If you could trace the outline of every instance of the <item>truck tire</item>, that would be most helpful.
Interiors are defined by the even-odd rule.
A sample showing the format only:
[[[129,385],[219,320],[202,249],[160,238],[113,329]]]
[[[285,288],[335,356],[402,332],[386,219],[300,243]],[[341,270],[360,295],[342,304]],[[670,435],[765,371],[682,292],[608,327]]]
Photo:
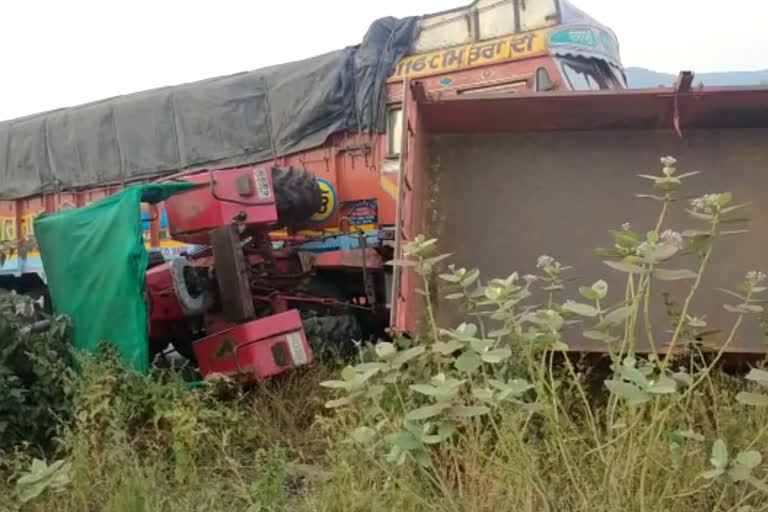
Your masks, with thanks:
[[[185,316],[190,317],[202,315],[208,311],[213,305],[215,301],[214,292],[209,289],[205,289],[197,291],[190,290],[185,277],[185,268],[190,266],[186,259],[182,257],[178,257],[170,260],[170,270],[173,281],[174,292]]]
[[[347,352],[355,348],[355,341],[361,341],[362,331],[356,316],[349,314],[341,315],[307,317],[303,321],[303,326],[308,339],[314,351],[318,352],[335,351]]]
[[[309,220],[313,215],[321,209],[322,199],[320,188],[314,175],[303,169],[274,167],[272,171],[272,177],[279,223],[281,227],[303,224]]]

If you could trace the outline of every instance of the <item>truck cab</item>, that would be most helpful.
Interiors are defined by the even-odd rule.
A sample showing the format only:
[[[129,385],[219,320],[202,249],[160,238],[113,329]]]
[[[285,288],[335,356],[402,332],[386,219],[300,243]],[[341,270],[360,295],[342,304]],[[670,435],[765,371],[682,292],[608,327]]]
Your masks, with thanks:
[[[620,57],[618,40],[613,32],[566,0],[477,0],[467,6],[425,16],[421,20],[419,33],[410,53],[397,65],[388,82],[389,119],[387,145],[390,156],[399,155],[403,86],[405,80],[418,80],[432,97],[481,94],[506,95],[568,91],[587,91],[625,89],[627,84]]]

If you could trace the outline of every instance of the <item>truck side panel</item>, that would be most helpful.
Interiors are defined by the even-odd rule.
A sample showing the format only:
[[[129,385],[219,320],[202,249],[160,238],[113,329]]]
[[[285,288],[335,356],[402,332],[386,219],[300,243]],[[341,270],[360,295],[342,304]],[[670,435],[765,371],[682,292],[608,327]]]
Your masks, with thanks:
[[[591,252],[598,247],[613,247],[609,230],[619,229],[623,222],[632,222],[634,229],[643,233],[654,225],[660,208],[655,201],[635,198],[634,193],[653,193],[650,181],[636,177],[638,173],[659,174],[659,156],[670,154],[678,158],[680,172],[699,170],[703,173],[686,181],[684,196],[697,196],[706,193],[731,191],[737,203],[752,202],[744,212],[751,220],[749,234],[726,237],[717,243],[709,271],[692,306],[693,315],[706,315],[709,328],[721,330],[719,334],[702,341],[715,345],[723,341],[735,319],[721,307],[729,297],[714,290],[718,287],[733,289],[747,271],[767,269],[765,241],[768,237],[768,174],[765,167],[765,148],[768,143],[768,129],[686,130],[682,139],[672,131],[636,130],[432,135],[427,160],[439,178],[438,209],[442,216],[429,230],[439,238],[441,252],[454,252],[456,266],[479,267],[482,279],[507,276],[513,272],[536,273],[536,257],[545,253],[573,267],[567,293],[557,300],[579,299],[577,288],[603,278],[608,282],[612,303],[623,299],[626,275],[608,268]],[[669,338],[662,294],[670,291],[679,308],[691,285],[691,280],[669,282],[655,281],[653,287],[655,309],[652,313],[658,343]],[[730,350],[734,352],[764,352],[764,339],[754,322],[745,322]],[[679,204],[663,225],[675,230],[702,229],[701,223],[682,212],[685,204]],[[569,335],[572,349],[603,350],[601,343],[579,340],[579,329]],[[451,325],[463,318],[447,303],[440,303],[440,321]],[[671,268],[698,268],[694,257],[676,258]]]
[[[427,166],[427,133],[419,111],[418,95],[422,89],[407,85],[404,106],[403,141],[403,151],[401,155],[401,184],[398,211],[401,216],[398,226],[398,241],[396,247],[396,258],[403,259],[403,246],[425,232],[429,198]],[[423,308],[423,298],[415,290],[423,288],[420,277],[410,268],[397,267],[395,271],[394,278],[392,320],[393,325],[399,330],[413,334],[418,333],[422,326]]]

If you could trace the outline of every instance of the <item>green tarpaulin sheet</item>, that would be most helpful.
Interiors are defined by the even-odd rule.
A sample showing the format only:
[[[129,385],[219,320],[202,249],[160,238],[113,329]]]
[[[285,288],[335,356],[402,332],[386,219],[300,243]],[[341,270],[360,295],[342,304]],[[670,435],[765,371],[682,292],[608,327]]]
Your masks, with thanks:
[[[196,185],[189,183],[136,185],[86,207],[43,214],[34,220],[34,229],[55,313],[68,315],[73,322],[75,348],[94,352],[103,341],[115,345],[126,363],[141,372],[148,371],[148,318],[144,295],[147,255],[142,237],[141,202],[155,204]]]

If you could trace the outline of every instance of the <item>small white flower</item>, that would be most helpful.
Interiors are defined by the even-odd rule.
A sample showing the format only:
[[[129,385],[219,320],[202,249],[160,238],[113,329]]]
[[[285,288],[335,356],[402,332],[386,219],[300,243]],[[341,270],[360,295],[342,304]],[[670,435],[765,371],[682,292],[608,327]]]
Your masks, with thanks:
[[[647,242],[641,242],[636,249],[636,254],[639,256],[645,256],[650,248],[651,247],[649,243]]]
[[[539,278],[538,276],[531,274],[527,274],[523,276],[523,280],[529,284],[536,282]]]
[[[746,274],[746,280],[753,283],[759,283],[765,281],[766,277],[766,274],[760,271],[751,271]]]
[[[676,158],[673,157],[668,155],[660,158],[661,163],[666,167],[670,167],[674,166],[677,162]]]
[[[537,268],[542,269],[549,267],[555,263],[555,259],[553,257],[546,255],[540,255],[537,261]]]
[[[666,243],[675,247],[679,250],[683,248],[683,239],[681,234],[670,229],[668,229],[661,234],[661,240]]]
[[[623,226],[621,226],[624,231],[629,231],[631,228],[631,226],[629,222],[626,222],[621,225]]]
[[[714,213],[718,205],[719,194],[706,194],[706,195],[696,198],[691,201],[691,206],[694,211],[707,214],[711,214]]]

